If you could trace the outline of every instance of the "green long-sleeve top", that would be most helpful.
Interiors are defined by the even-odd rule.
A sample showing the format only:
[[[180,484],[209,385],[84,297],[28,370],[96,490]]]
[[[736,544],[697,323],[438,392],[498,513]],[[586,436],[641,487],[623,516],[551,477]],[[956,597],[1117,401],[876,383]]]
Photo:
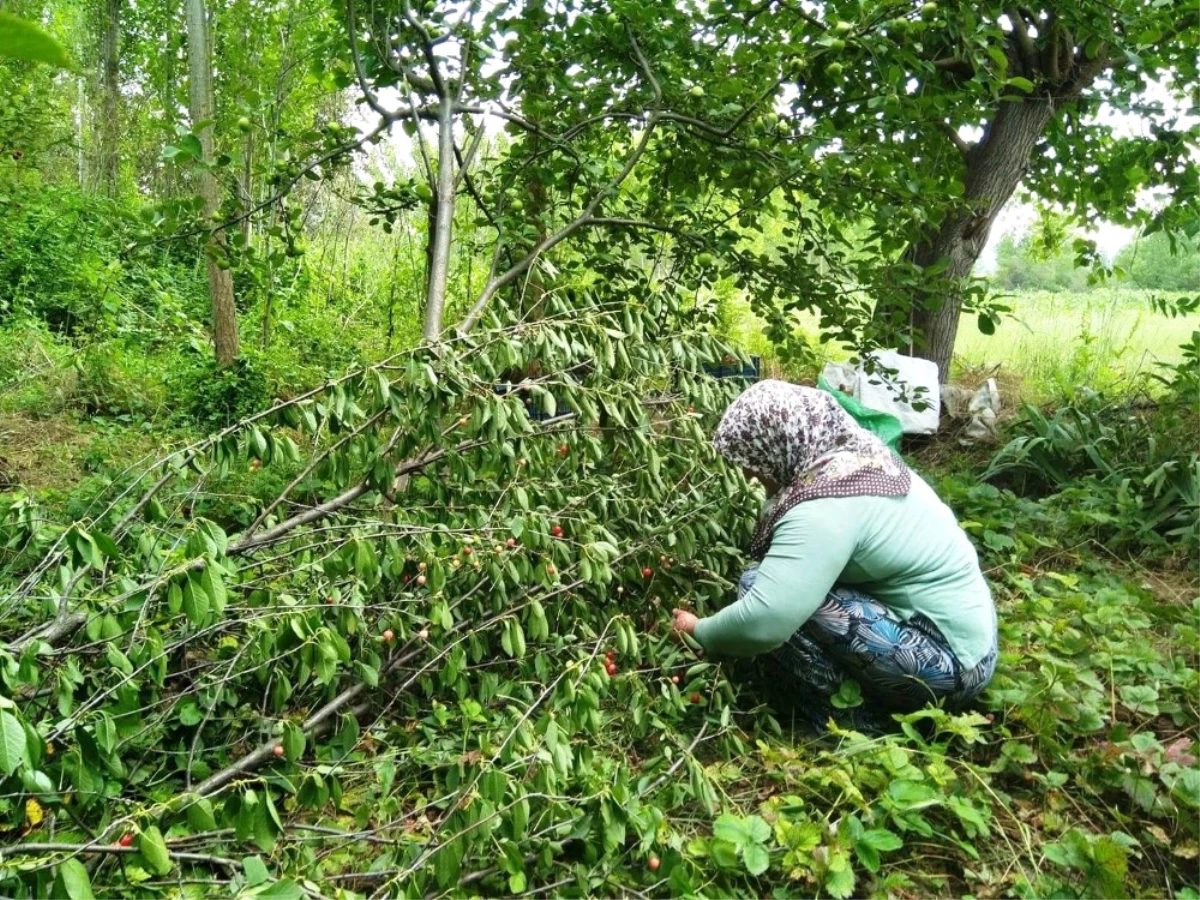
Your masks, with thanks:
[[[748,657],[777,648],[806,622],[835,584],[850,586],[879,600],[904,621],[920,611],[939,627],[964,669],[977,665],[995,641],[995,614],[991,595],[980,569],[977,554],[950,510],[915,472],[909,493],[902,497],[861,496],[816,499],[795,505],[775,526],[769,551],[759,567],[753,586],[742,599],[697,623],[694,636],[710,653]]]

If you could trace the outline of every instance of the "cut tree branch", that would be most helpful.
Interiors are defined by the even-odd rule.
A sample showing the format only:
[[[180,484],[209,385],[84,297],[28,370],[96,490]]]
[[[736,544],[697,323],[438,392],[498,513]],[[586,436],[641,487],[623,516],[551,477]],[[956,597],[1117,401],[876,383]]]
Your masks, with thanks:
[[[25,844],[12,844],[0,851],[0,856],[17,856],[61,852],[73,854],[131,854],[140,852],[138,847],[115,844],[30,843]],[[208,854],[179,851],[167,850],[170,859],[181,861],[196,862],[216,866],[232,871],[240,871],[243,865],[235,860]]]

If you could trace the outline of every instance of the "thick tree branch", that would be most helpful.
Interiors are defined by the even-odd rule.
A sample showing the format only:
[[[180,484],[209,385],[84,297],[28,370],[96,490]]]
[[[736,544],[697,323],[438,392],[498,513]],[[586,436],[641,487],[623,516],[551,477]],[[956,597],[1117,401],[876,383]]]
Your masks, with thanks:
[[[975,66],[968,60],[950,57],[932,60],[932,64],[935,69],[957,76],[965,78],[972,77],[975,73]]]
[[[637,62],[650,85],[654,96],[654,104],[657,109],[662,103],[662,93],[661,88],[648,61],[643,53],[631,27],[626,22],[626,31],[629,39]]]
[[[429,76],[431,81],[432,92],[445,101],[453,100],[453,92],[447,90],[447,86],[442,76],[436,55],[434,51],[434,41],[424,23],[414,14],[410,0],[403,0],[403,13],[405,18],[418,34],[421,40],[421,48],[429,69]]]
[[[1037,50],[1027,28],[1024,17],[1016,7],[1006,7],[1005,12],[1011,23],[1016,44],[1024,73],[1031,77],[1037,74]]]
[[[357,81],[360,89],[369,106],[385,121],[392,120],[392,111],[386,109],[378,99],[368,80],[362,61],[358,43],[358,29],[355,11],[355,0],[347,0],[346,4],[347,14],[347,29],[353,63]]]

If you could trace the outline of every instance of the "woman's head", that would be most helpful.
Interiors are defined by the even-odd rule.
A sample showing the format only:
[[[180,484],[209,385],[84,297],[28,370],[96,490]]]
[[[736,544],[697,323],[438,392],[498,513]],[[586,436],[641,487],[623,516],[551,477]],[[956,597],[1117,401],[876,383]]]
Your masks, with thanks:
[[[714,446],[729,461],[763,482],[769,493],[780,495],[757,529],[749,549],[752,558],[763,559],[775,525],[793,506],[812,499],[869,495],[902,497],[909,489],[911,476],[907,467],[878,438],[858,425],[830,394],[819,390],[771,380],[756,383],[728,407],[714,437]]]
[[[803,472],[811,470],[826,456],[850,445],[859,434],[872,438],[845,412],[831,395],[823,391],[773,380],[756,383],[737,398],[726,411],[714,437],[714,446],[730,462],[762,481],[771,493],[796,481]]]

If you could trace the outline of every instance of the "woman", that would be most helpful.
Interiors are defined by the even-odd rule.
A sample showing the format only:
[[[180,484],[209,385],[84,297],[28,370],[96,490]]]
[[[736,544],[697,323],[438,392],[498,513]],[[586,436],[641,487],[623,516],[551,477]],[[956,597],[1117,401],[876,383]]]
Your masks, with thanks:
[[[755,563],[740,579],[737,602],[702,620],[684,610],[674,610],[673,628],[691,635],[711,654],[743,656],[765,655],[800,685],[792,694],[824,722],[831,710],[826,702],[848,678],[860,684],[868,714],[912,711],[932,701],[957,709],[972,701],[992,677],[997,653],[996,613],[973,546],[934,491],[876,437],[859,426],[826,392],[777,381],[762,381],[744,392],[727,410],[713,439],[717,451],[765,486],[769,499],[749,549]]]

